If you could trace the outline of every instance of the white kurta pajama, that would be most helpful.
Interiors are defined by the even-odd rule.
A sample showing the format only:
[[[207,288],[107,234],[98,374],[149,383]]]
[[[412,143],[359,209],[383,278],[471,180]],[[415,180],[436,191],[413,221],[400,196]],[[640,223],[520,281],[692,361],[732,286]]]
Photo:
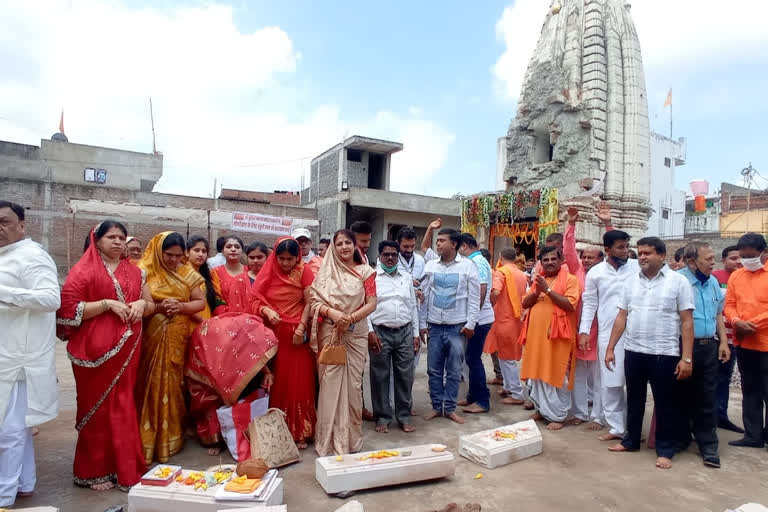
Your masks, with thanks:
[[[57,417],[58,403],[55,363],[55,314],[61,302],[56,266],[48,254],[36,242],[26,239],[0,248],[0,324],[3,328],[0,332],[0,506],[13,505],[17,492],[31,492],[35,486],[33,445],[29,427],[39,425]]]
[[[582,312],[579,333],[589,335],[593,321],[596,314],[598,325],[598,349],[597,360],[600,370],[600,399],[593,402],[592,418],[604,419],[610,429],[610,433],[619,437],[625,435],[626,425],[626,402],[624,368],[624,349],[623,336],[614,348],[615,362],[613,371],[606,369],[604,362],[612,328],[618,313],[618,305],[623,292],[624,284],[630,276],[640,271],[637,261],[631,259],[617,270],[606,260],[592,267],[586,276],[585,288],[582,298]],[[601,407],[603,411],[596,411],[597,407]]]

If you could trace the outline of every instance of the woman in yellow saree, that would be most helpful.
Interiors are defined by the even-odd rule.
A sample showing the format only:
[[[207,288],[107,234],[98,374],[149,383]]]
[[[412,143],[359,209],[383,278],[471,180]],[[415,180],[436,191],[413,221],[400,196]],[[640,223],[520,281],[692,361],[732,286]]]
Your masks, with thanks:
[[[147,464],[154,460],[164,463],[182,449],[184,441],[183,424],[187,413],[183,393],[183,374],[186,346],[191,332],[196,324],[192,316],[204,309],[205,301],[201,285],[204,279],[189,266],[182,264],[185,246],[183,237],[179,233],[165,232],[157,235],[151,240],[139,265],[147,274],[147,281],[155,306],[155,313],[145,321],[144,340],[140,361],[136,395],[141,439]]]

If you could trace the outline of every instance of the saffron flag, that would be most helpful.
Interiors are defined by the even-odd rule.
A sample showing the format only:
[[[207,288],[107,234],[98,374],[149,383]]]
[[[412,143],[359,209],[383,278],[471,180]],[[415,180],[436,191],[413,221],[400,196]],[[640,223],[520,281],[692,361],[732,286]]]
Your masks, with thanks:
[[[672,89],[670,89],[667,97],[664,104],[664,108],[665,108],[672,105]]]
[[[59,133],[65,134],[64,127],[63,110],[62,108],[61,114],[59,128]]]

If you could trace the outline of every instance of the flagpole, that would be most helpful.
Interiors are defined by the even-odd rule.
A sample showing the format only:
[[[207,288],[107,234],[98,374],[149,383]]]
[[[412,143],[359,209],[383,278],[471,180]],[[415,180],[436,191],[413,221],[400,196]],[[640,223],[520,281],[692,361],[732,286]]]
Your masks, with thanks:
[[[673,106],[671,101],[670,103],[670,139],[674,138],[673,137]]]

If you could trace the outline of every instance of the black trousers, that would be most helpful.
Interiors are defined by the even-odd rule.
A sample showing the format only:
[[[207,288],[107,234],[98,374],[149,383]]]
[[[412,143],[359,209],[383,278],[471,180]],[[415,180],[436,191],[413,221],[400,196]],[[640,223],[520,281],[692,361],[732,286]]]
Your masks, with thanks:
[[[627,394],[627,432],[621,444],[628,450],[634,451],[640,449],[643,419],[645,410],[648,383],[650,382],[656,410],[656,452],[659,457],[672,458],[675,453],[682,425],[680,410],[679,388],[674,371],[681,357],[676,356],[652,355],[626,350],[624,363]]]
[[[741,374],[741,381],[743,400],[742,411],[745,434],[745,439],[757,443],[768,442],[768,428],[765,417],[768,406],[768,352],[745,349],[740,347],[738,361],[739,370]]]
[[[694,340],[693,353],[693,371],[691,377],[685,380],[677,382],[682,400],[681,407],[684,418],[683,429],[681,433],[681,448],[686,448],[690,442],[692,432],[703,457],[716,456],[718,451],[717,424],[717,393],[718,373],[720,364],[718,359],[719,343],[715,338],[698,338]]]

